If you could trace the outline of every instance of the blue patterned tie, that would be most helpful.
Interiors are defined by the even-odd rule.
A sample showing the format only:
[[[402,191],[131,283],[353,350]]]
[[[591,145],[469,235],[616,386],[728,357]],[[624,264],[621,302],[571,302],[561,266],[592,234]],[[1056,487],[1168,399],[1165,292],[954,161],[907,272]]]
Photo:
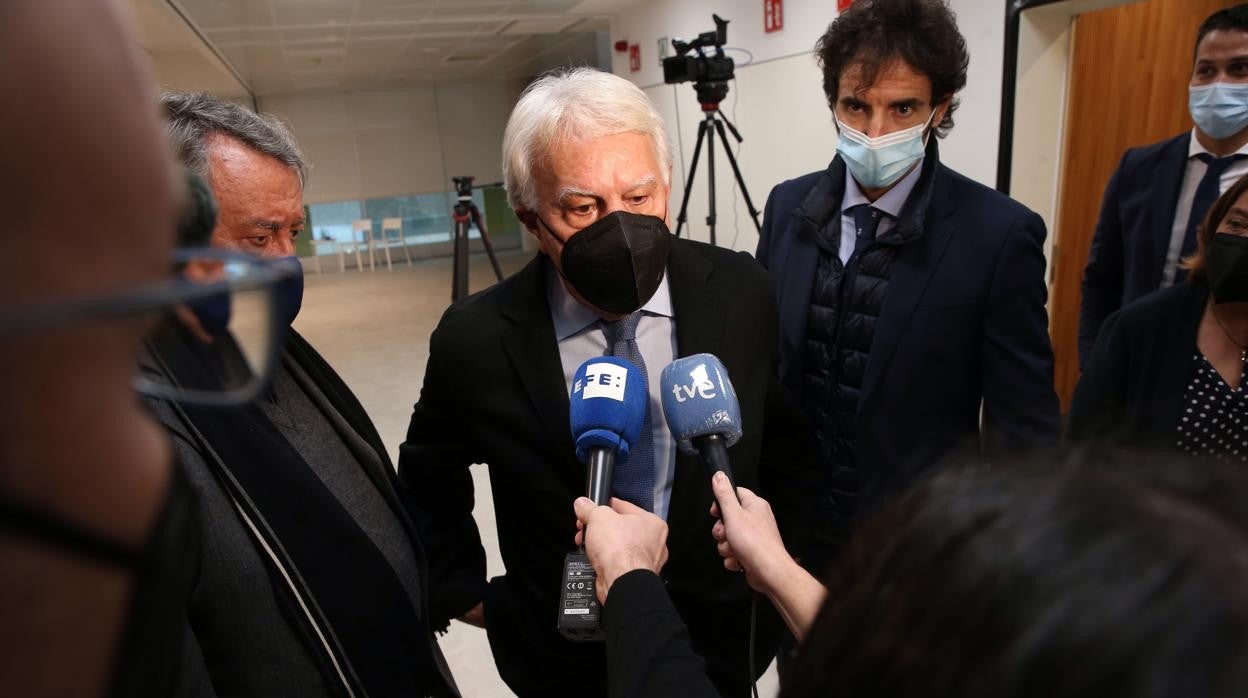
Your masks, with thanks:
[[[650,415],[648,410],[642,426],[641,434],[636,443],[632,444],[627,458],[616,463],[613,480],[613,489],[615,496],[632,503],[648,511],[653,511],[653,498],[655,482],[655,469]],[[636,332],[643,313],[639,310],[615,322],[602,322],[607,342],[608,354],[631,362],[639,369],[644,380],[648,405],[649,397],[647,369],[636,338]]]
[[[854,253],[857,257],[875,239],[878,228],[882,218],[882,211],[867,204],[861,204],[850,207],[847,211],[855,221],[856,231],[856,236]]]
[[[1209,153],[1199,153],[1194,156],[1206,164],[1206,172],[1198,184],[1192,203],[1182,248],[1181,257],[1187,257],[1195,251],[1197,246],[1196,231],[1207,213],[1221,193],[1221,179],[1226,170],[1238,161],[1248,156],[1239,154],[1217,159]],[[1186,271],[1180,268],[1176,271],[1175,280],[1176,284],[1186,278]]]

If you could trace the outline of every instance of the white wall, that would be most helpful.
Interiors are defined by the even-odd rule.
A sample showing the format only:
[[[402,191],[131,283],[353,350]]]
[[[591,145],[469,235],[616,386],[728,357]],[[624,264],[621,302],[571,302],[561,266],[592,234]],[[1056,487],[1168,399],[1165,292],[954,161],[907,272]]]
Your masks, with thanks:
[[[1067,99],[1074,32],[1074,19],[1077,14],[1095,11],[1140,0],[1068,0],[1028,10],[1021,14],[1010,195],[1038,213],[1044,220],[1049,231],[1045,249],[1046,258],[1051,260],[1059,222],[1061,179],[1065,153]]]
[[[730,53],[737,62],[736,79],[721,107],[746,138],[738,153],[743,177],[756,207],[761,211],[771,188],[783,180],[825,168],[835,153],[836,134],[822,91],[820,72],[812,55],[813,46],[837,14],[831,0],[785,0],[784,30],[765,35],[761,0],[721,0],[717,2],[654,0],[622,14],[613,22],[612,41],[623,39],[640,46],[642,70],[630,73],[627,54],[615,53],[613,70],[643,87],[667,120],[669,131],[679,150],[674,180],[683,180],[689,166],[702,114],[691,85],[664,86],[657,40],[677,36],[688,39],[713,28],[712,11],[729,21],[727,46],[747,48],[754,55],[751,64],[742,52]],[[995,182],[1000,109],[1001,57],[1004,40],[1005,3],[1000,0],[951,0],[971,55],[968,82],[952,133],[942,144],[942,160],[953,168],[992,187]],[[752,252],[758,240],[741,197],[733,207],[733,178],[722,148],[716,148],[718,243]],[[701,156],[688,216],[693,238],[707,240],[705,155]],[[673,217],[683,193],[683,181],[673,182]]]
[[[330,93],[261,97],[260,110],[275,113],[289,122],[312,167],[305,201],[315,203],[445,191],[451,188],[451,175],[476,175],[478,183],[501,179],[501,142],[506,120],[519,91],[514,83],[485,81]]]

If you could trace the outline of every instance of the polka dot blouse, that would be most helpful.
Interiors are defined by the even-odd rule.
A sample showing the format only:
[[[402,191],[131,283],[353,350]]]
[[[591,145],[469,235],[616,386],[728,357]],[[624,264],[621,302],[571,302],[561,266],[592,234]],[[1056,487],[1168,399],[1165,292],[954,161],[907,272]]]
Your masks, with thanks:
[[[1184,395],[1182,410],[1177,432],[1177,446],[1190,454],[1214,457],[1221,461],[1248,463],[1248,394],[1244,390],[1242,377],[1239,388],[1230,388],[1203,354],[1197,351],[1195,358],[1195,370]]]

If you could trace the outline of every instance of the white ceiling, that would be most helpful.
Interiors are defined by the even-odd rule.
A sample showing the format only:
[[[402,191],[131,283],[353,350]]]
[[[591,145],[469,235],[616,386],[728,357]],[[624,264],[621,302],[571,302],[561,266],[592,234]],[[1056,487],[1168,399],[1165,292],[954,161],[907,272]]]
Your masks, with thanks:
[[[387,86],[462,79],[501,79],[531,77],[553,67],[572,64],[598,65],[605,56],[609,18],[604,6],[578,0],[169,0],[191,21],[258,96]],[[616,0],[609,8],[615,11],[633,2]],[[582,4],[594,8],[589,14],[577,8]]]
[[[157,84],[162,90],[206,90],[223,97],[250,102],[249,90],[223,60],[196,33],[166,0],[130,0],[127,4],[136,33],[137,42],[148,55],[151,69]]]

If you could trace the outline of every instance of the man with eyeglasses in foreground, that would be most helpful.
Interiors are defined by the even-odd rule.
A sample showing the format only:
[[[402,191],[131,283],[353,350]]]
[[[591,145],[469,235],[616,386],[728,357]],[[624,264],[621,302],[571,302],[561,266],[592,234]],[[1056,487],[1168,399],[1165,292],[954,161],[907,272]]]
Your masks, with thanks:
[[[141,56],[116,1],[0,2],[0,91],[15,96],[0,114],[0,206],[5,212],[0,261],[0,580],[0,611],[5,633],[0,645],[0,687],[13,696],[165,695],[171,689],[180,629],[177,619],[190,568],[180,553],[190,539],[190,491],[173,466],[168,442],[134,395],[135,353],[147,324],[133,315],[81,310],[121,291],[158,285],[166,278],[178,204],[177,181],[161,140]]]
[[[182,655],[180,695],[215,694],[281,696],[381,695],[458,695],[428,622],[425,556],[404,504],[404,492],[372,422],[348,387],[310,345],[290,327],[302,303],[302,274],[297,271],[277,285],[274,325],[281,346],[270,386],[252,403],[228,410],[156,400],[152,406],[169,432],[201,503],[201,553],[186,613],[190,639]],[[293,241],[303,228],[304,160],[289,131],[277,120],[203,93],[165,95],[162,100],[170,141],[181,162],[208,182],[217,204],[215,222],[190,233],[183,245],[205,245],[298,270]],[[202,299],[153,343],[153,361],[171,381],[194,385],[230,384],[229,366],[245,370],[247,362],[216,360],[248,344],[241,336],[256,327],[239,316],[247,310],[236,295],[227,303],[220,296]],[[187,276],[213,270],[195,263],[183,268]]]

